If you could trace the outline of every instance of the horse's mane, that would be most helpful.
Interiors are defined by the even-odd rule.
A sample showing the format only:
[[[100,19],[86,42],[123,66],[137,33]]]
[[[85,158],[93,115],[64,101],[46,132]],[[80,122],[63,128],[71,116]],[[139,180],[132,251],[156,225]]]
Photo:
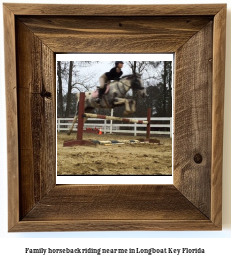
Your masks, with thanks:
[[[128,74],[123,76],[122,75],[121,79],[133,76],[133,74]]]
[[[141,74],[137,73],[135,74],[128,74],[121,77],[121,79],[127,78],[130,77],[135,77],[133,76],[141,77]]]

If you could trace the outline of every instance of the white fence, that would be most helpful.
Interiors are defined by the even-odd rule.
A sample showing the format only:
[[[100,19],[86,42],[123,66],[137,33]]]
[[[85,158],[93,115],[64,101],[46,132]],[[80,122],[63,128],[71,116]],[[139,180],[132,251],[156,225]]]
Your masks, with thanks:
[[[102,127],[102,131],[104,134],[109,133],[115,132],[116,133],[121,133],[132,134],[136,137],[139,133],[140,134],[146,135],[146,126],[148,126],[144,124],[132,123],[125,123],[121,122],[118,124],[113,121],[109,120],[93,118],[88,118],[87,122],[84,125],[84,129],[89,128],[98,128]],[[172,139],[172,118],[162,117],[152,117],[151,120],[151,130],[150,134],[162,134],[169,135]],[[72,124],[73,118],[57,118],[57,130],[58,132],[63,131],[68,131],[68,130]],[[76,124],[72,131],[77,131],[77,124]],[[135,119],[142,120],[148,120],[145,118],[137,118]],[[168,124],[164,123],[161,122],[168,122]],[[167,127],[169,130],[165,130]],[[154,128],[157,130],[152,130]]]

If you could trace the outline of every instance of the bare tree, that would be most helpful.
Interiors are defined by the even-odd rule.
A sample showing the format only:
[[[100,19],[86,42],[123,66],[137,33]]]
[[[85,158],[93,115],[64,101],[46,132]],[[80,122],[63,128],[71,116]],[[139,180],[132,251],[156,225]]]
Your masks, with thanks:
[[[57,87],[58,109],[58,115],[62,117],[63,116],[68,117],[74,113],[75,108],[76,98],[75,94],[73,94],[74,90],[78,90],[78,92],[83,92],[88,91],[96,87],[96,82],[92,82],[92,75],[90,74],[86,76],[80,73],[80,67],[87,67],[96,62],[92,62],[76,61],[78,62],[70,61],[57,61],[57,81],[58,89]],[[65,113],[63,112],[65,108]]]
[[[75,62],[71,61],[70,62],[69,67],[69,71],[68,86],[67,98],[67,102],[65,114],[65,117],[68,117],[70,113],[71,100],[72,84],[73,67],[73,63]]]
[[[132,61],[134,62],[129,61],[128,64],[130,66],[132,73],[143,73],[143,79],[144,85],[147,89],[148,96],[144,99],[140,99],[136,94],[136,92],[133,92],[133,95],[136,100],[137,104],[137,110],[134,114],[135,117],[143,117],[146,113],[148,107],[152,108],[152,114],[155,114],[157,116],[162,116],[164,117],[172,115],[172,62],[168,61]]]
[[[62,83],[62,78],[61,63],[59,60],[57,63],[57,69],[58,83],[58,87],[57,91],[59,92],[57,94],[58,96],[57,102],[58,114],[61,116],[59,117],[63,117],[63,100]]]
[[[159,79],[158,83],[154,85],[150,84],[148,88],[148,92],[149,94],[152,98],[153,110],[156,117],[171,117],[172,115],[172,62],[170,61],[164,61],[159,64],[159,65],[161,69],[160,79]]]

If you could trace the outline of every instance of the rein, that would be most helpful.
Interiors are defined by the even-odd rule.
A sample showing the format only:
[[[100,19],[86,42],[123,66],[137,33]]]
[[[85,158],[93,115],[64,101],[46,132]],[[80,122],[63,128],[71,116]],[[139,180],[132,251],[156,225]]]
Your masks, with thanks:
[[[133,89],[142,90],[145,88],[143,87],[138,87]],[[131,86],[130,84],[130,86],[126,84],[123,82],[122,83],[122,84],[128,87],[129,87],[130,90]]]

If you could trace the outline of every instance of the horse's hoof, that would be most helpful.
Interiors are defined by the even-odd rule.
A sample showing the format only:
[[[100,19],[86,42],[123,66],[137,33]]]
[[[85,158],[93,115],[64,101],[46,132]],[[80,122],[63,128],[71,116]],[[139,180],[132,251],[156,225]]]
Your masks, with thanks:
[[[70,135],[72,133],[68,132],[67,131],[67,135]]]
[[[101,100],[101,99],[98,98],[94,101],[98,104],[100,104]]]

